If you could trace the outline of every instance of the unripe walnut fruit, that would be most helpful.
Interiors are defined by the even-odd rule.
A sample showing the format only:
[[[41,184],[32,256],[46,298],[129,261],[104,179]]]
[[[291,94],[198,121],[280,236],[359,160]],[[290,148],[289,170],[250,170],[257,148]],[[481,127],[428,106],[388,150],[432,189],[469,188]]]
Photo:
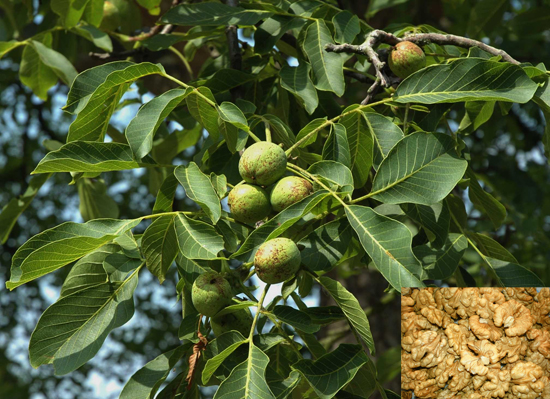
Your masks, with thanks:
[[[422,49],[414,43],[407,41],[403,41],[398,43],[395,47],[393,47],[389,54],[388,59],[389,66],[392,72],[397,76],[401,78],[405,78],[426,66],[426,58]]]
[[[300,252],[296,244],[291,240],[287,238],[276,238],[266,242],[260,246],[255,255],[254,264],[257,276],[264,282],[270,284],[275,284],[283,282],[295,276],[299,269],[301,261],[301,257]]]
[[[313,191],[313,185],[307,180],[297,176],[289,176],[281,179],[273,186],[270,195],[270,200],[272,208],[277,212],[279,212],[291,205],[310,195]]]
[[[287,157],[283,149],[274,143],[266,142],[257,142],[245,150],[242,155],[239,162],[239,172],[241,176],[246,182],[264,186],[271,185],[282,177],[286,173]]]
[[[266,217],[271,211],[271,207],[267,193],[261,187],[245,184],[240,184],[233,188],[228,195],[228,204],[231,212],[235,220],[252,225]]]
[[[197,277],[193,284],[192,291],[192,301],[194,306],[199,313],[208,316],[213,316],[223,308],[231,304],[232,296],[232,291],[229,282],[217,272],[207,272]]]
[[[248,309],[242,309],[235,312],[211,318],[211,326],[214,333],[217,337],[226,332],[233,330],[240,332],[243,336],[248,337],[249,335],[253,320],[250,310]]]

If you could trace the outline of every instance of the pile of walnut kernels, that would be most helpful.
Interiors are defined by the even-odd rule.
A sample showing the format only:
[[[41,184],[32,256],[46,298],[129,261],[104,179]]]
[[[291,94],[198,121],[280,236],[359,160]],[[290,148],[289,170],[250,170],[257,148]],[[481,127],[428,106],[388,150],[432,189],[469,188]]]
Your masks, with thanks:
[[[539,292],[534,288],[433,288],[419,289],[405,288],[402,292],[401,322],[402,346],[402,398],[412,398],[413,391],[416,398],[432,398],[451,399],[518,398],[523,399],[550,398],[550,288],[544,288]]]

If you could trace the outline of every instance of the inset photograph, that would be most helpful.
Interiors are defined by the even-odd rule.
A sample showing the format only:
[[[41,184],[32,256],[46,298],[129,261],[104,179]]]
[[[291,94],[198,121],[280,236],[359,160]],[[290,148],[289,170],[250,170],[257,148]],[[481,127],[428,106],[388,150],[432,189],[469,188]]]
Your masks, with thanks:
[[[495,398],[550,399],[550,288],[488,288],[403,288],[401,300],[401,372],[402,398],[475,399]]]

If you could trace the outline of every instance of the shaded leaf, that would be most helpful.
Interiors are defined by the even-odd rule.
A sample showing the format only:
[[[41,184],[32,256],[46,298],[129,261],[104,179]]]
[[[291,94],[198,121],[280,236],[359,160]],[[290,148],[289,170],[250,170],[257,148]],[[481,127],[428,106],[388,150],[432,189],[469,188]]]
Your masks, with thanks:
[[[234,352],[241,345],[248,342],[247,338],[243,337],[241,333],[237,331],[228,331],[215,339],[214,341],[219,340],[224,342],[222,346],[223,350],[219,351],[220,347],[218,350],[219,353],[207,360],[206,364],[202,372],[202,383],[206,385],[214,373],[224,360]],[[212,342],[208,344],[213,344],[213,340]]]
[[[360,32],[360,28],[359,19],[357,16],[346,10],[338,12],[332,19],[332,22],[334,26],[335,33],[334,36],[335,42],[340,43],[352,43],[355,38]]]
[[[444,246],[440,249],[436,249],[429,245],[416,246],[413,250],[415,254],[422,262],[428,279],[446,279],[453,275],[468,245],[467,239],[463,234],[450,233]]]
[[[84,221],[101,218],[109,218],[116,219],[119,215],[119,209],[117,204],[107,193],[107,187],[102,179],[96,179],[82,178],[77,180],[77,185],[80,201],[79,210]]]
[[[293,94],[302,101],[307,112],[311,114],[314,112],[318,105],[319,101],[316,90],[309,76],[310,66],[304,62],[300,64],[296,67],[292,67],[288,65],[283,66],[279,73],[281,80],[281,86]]]
[[[331,132],[324,145],[322,154],[323,156],[323,160],[332,160],[341,163],[349,169],[351,169],[351,158],[350,151],[346,129],[343,124],[337,123],[332,126]]]
[[[368,358],[361,346],[357,345],[344,344],[340,344],[338,348],[315,361],[304,359],[292,365],[292,369],[299,371],[308,381],[320,398],[325,399],[331,398],[349,382],[351,381],[363,364],[367,362]]]
[[[187,96],[186,101],[189,112],[212,136],[216,142],[219,136],[218,121],[218,113],[215,105],[216,103],[213,95],[209,88],[199,87]],[[197,94],[197,92],[203,95]]]
[[[375,349],[369,322],[365,313],[355,296],[351,293],[339,282],[328,277],[323,276],[316,279],[321,284],[342,310],[350,324],[354,328],[370,350],[374,355]]]
[[[176,235],[174,216],[164,216],[156,219],[145,231],[142,237],[141,248],[146,261],[146,265],[150,272],[159,279],[161,285],[165,279],[166,274],[176,257],[179,250]]]
[[[468,193],[470,199],[476,208],[486,213],[491,220],[495,229],[500,227],[506,217],[506,208],[492,195],[484,190],[479,183],[475,174],[471,168],[467,168],[466,175],[469,179],[469,189]]]
[[[279,320],[299,330],[303,331],[307,333],[314,333],[319,330],[320,326],[312,323],[311,317],[306,313],[289,306],[278,305],[274,307],[273,313]]]
[[[158,356],[149,362],[139,370],[133,374],[124,387],[120,395],[120,399],[148,399],[154,396],[171,371],[174,367],[184,355],[189,348],[191,344],[189,343],[177,347],[169,351]]]
[[[432,205],[404,204],[401,207],[408,216],[420,224],[434,247],[441,247],[447,239],[449,231],[450,221],[451,218],[448,206],[445,202],[440,202]]]
[[[254,25],[264,18],[269,18],[272,14],[265,11],[250,9],[244,9],[240,7],[233,7],[224,4],[213,2],[205,2],[194,4],[181,4],[169,10],[161,19],[162,23],[188,26],[203,25],[225,25]]]
[[[470,236],[477,246],[481,253],[480,255],[485,263],[491,267],[496,277],[503,286],[512,287],[540,287],[544,285],[540,279],[531,271],[520,265],[514,256],[497,242],[491,238],[487,236],[471,232]]]

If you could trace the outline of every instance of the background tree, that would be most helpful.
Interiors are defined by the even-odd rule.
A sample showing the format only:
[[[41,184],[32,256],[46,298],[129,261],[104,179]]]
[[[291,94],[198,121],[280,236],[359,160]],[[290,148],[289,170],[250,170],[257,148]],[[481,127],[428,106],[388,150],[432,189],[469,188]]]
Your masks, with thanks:
[[[537,65],[522,70],[545,90],[548,78],[542,63],[548,63],[547,7],[534,1],[405,2],[387,9],[387,2],[327,2],[299,3],[285,13],[302,14],[301,18],[284,15],[255,23],[237,19],[191,29],[170,23],[156,26],[155,22],[173,5],[168,2],[108,2],[103,13],[103,2],[70,3],[68,9],[56,1],[39,3],[7,1],[0,4],[4,18],[0,18],[2,85],[2,187],[0,204],[8,204],[0,216],[0,235],[5,244],[0,250],[2,274],[8,279],[8,266],[16,249],[32,236],[68,220],[82,221],[100,217],[131,219],[150,213],[160,184],[169,173],[153,169],[104,173],[99,176],[74,175],[74,185],[68,174],[36,175],[29,181],[28,176],[46,152],[60,148],[73,117],[59,110],[66,102],[68,89],[62,82],[70,84],[78,72],[115,60],[160,62],[169,75],[181,81],[210,87],[219,105],[227,100],[238,104],[247,117],[251,101],[257,115],[273,114],[297,133],[313,119],[338,116],[347,105],[363,102],[372,86],[374,73],[364,55],[336,57],[325,54],[334,70],[344,59],[345,93],[339,97],[310,85],[294,88],[285,72],[308,74],[319,88],[318,72],[304,45],[310,24],[326,25],[331,37],[326,42],[361,44],[373,26],[401,36],[409,32],[446,32],[481,40],[506,51],[516,60]],[[469,160],[470,168],[447,202],[457,206],[456,197],[464,201],[468,217],[462,228],[491,237],[516,257],[490,261],[494,265],[519,264],[532,271],[547,285],[548,234],[547,199],[548,169],[544,155],[544,113],[549,110],[543,94],[519,106],[499,99],[419,106],[398,105],[375,108],[408,133],[419,128],[457,136],[462,156]],[[1,345],[9,362],[2,362],[2,389],[6,395],[28,397],[32,391],[55,397],[77,397],[92,389],[90,382],[98,372],[116,385],[125,383],[136,367],[178,344],[175,288],[178,279],[173,268],[160,288],[148,273],[142,272],[136,295],[136,315],[131,323],[112,332],[107,345],[90,364],[64,378],[52,377],[50,368],[40,368],[25,380],[28,362],[22,355],[39,315],[56,297],[70,268],[65,268],[2,295]],[[382,315],[394,292],[380,300],[388,283],[361,252],[341,263],[330,275],[339,278],[367,309],[378,355],[398,343]],[[196,159],[195,155],[211,144],[182,105],[157,127],[152,156],[158,163],[183,163]],[[176,86],[168,79],[152,75],[136,81],[115,110],[106,134],[115,142],[124,142],[123,131],[141,103]],[[448,278],[447,283],[487,285],[499,282],[472,244],[462,253],[460,273]],[[399,210],[386,205],[376,209],[408,224],[415,235],[414,248],[436,239],[436,234],[418,220],[406,205]],[[490,57],[482,51],[460,47],[429,45],[423,47],[430,63],[441,63],[456,56]],[[223,148],[206,162],[209,169],[225,173],[234,184],[239,175],[224,162],[239,158]],[[325,343],[356,342],[348,328],[321,328]],[[173,210],[196,210],[195,204],[178,191]],[[325,129],[307,149],[320,154],[329,131]],[[263,139],[264,123],[248,120],[253,131]],[[268,5],[243,2],[239,5],[272,12]],[[355,199],[369,192],[370,176],[365,186],[354,191]],[[234,27],[224,28],[229,21],[243,27],[239,41]],[[330,296],[321,293],[321,305],[330,304]],[[337,8],[350,10],[351,14],[341,13],[334,24]],[[387,89],[380,91],[372,101],[387,97]],[[273,21],[284,24],[279,38]],[[344,16],[348,29],[336,30]],[[293,58],[299,58],[300,68],[292,70]],[[374,207],[380,203],[370,198],[364,203]],[[224,75],[219,69],[243,70]],[[284,10],[287,2],[272,2]],[[145,224],[134,230],[135,235],[143,232]],[[272,134],[278,143],[277,130],[272,126]],[[309,164],[304,150],[298,155]],[[471,236],[483,256],[483,247]],[[197,17],[184,25],[197,25]],[[452,232],[459,234],[457,227],[450,223]],[[307,61],[314,71],[304,70]],[[275,43],[280,51],[270,51]],[[249,39],[258,40],[253,48]]]

